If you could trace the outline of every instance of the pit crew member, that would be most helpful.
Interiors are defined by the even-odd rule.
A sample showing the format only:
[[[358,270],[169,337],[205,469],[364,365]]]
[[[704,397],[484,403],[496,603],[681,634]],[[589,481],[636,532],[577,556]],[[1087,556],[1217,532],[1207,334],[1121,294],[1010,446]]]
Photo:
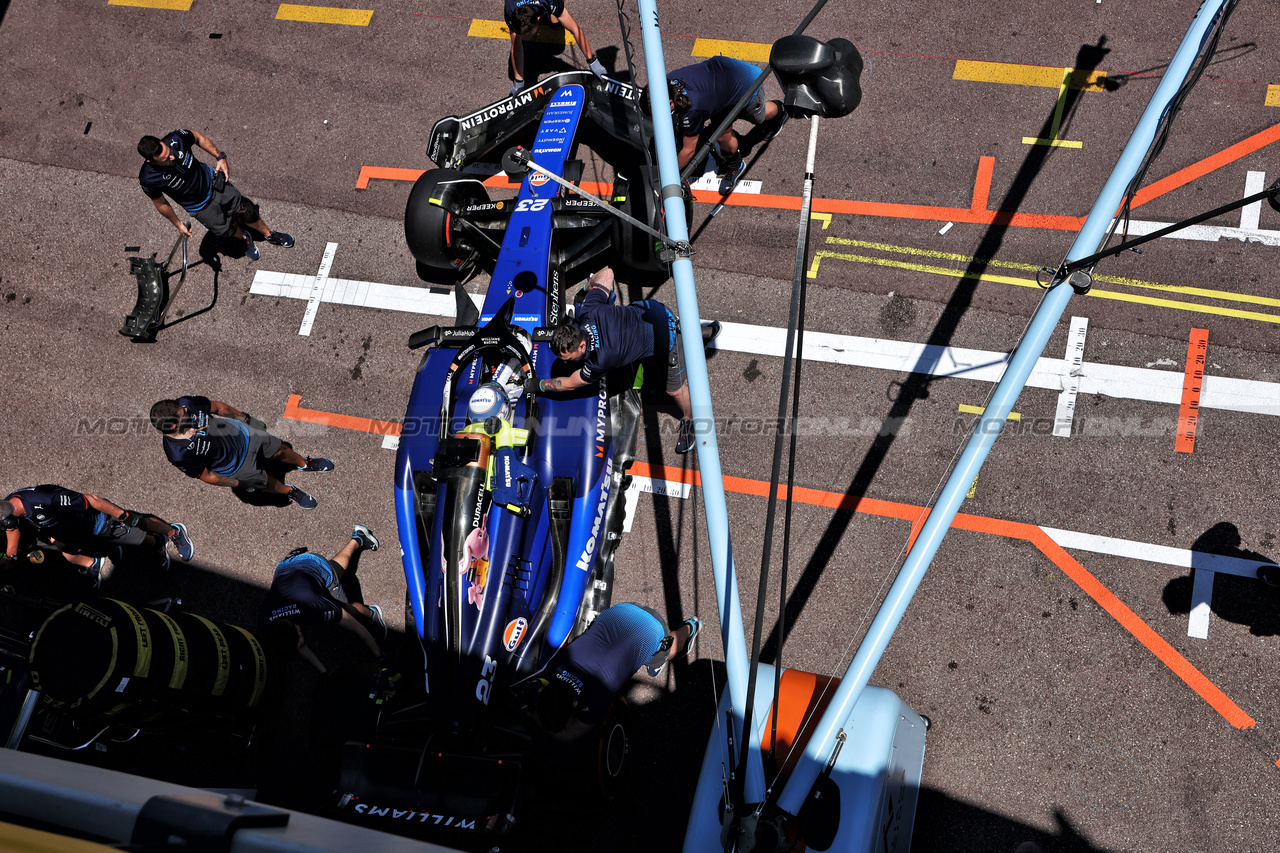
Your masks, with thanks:
[[[581,47],[590,69],[597,77],[604,78],[607,72],[592,50],[586,37],[573,17],[564,7],[564,0],[505,0],[504,17],[511,35],[510,67],[512,72],[513,84],[510,94],[515,95],[525,86],[523,41],[536,35],[540,25],[544,21],[564,27]]]

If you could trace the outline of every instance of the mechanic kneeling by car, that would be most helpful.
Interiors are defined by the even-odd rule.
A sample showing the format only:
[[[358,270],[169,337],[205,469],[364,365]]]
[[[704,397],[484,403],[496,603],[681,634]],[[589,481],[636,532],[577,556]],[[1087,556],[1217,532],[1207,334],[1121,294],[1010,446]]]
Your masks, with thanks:
[[[677,403],[681,412],[681,424],[675,452],[683,455],[694,447],[693,421],[678,317],[658,300],[648,299],[625,305],[615,305],[614,272],[609,266],[588,277],[586,294],[577,310],[576,321],[567,321],[556,328],[550,345],[557,358],[577,367],[569,376],[528,380],[526,391],[547,393],[569,391],[603,380],[610,371],[640,362],[644,365],[647,377],[663,377],[665,390]],[[702,325],[704,348],[720,333],[721,325],[717,320]]]

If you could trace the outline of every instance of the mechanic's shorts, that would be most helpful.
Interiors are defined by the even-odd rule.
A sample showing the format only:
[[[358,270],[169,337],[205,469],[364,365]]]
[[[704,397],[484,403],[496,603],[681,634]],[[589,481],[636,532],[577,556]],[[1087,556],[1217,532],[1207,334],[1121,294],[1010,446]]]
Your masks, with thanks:
[[[652,309],[646,312],[646,318],[654,327],[654,355],[642,361],[646,376],[646,382],[661,383],[667,393],[677,393],[687,382],[686,367],[678,318],[662,305],[656,304]],[[663,353],[663,344],[671,342],[669,349]]]
[[[99,512],[95,527],[95,539],[115,545],[133,546],[142,545],[148,533],[140,527],[131,527],[124,522],[120,520]]]
[[[256,221],[259,217],[253,202],[245,198],[231,182],[226,182],[222,190],[214,190],[208,203],[202,210],[192,215],[212,233],[219,236],[227,234],[231,229],[232,217],[246,207],[255,214],[247,221]]]
[[[282,448],[282,440],[264,431],[245,426],[248,436],[248,445],[244,460],[236,471],[229,476],[239,480],[242,485],[257,489],[266,487],[269,478],[262,466]]]

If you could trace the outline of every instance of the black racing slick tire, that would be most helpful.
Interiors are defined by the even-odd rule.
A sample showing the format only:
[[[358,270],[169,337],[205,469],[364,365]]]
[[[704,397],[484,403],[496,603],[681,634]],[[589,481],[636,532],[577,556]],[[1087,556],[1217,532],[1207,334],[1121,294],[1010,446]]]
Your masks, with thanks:
[[[486,204],[489,199],[483,184],[475,177],[451,169],[433,169],[426,172],[415,182],[408,199],[404,218],[406,240],[411,253],[420,264],[434,269],[455,270],[464,262],[470,253],[454,211],[468,204]]]

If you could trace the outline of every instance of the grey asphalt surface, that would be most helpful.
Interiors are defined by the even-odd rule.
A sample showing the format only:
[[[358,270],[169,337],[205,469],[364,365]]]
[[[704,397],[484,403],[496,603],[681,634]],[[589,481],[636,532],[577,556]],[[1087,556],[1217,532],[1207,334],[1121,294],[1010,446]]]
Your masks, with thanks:
[[[298,336],[304,303],[249,295],[254,269],[315,275],[326,241],[339,243],[330,276],[420,288],[399,222],[410,184],[382,179],[356,190],[360,167],[430,168],[423,151],[433,121],[499,99],[507,90],[504,41],[467,36],[471,18],[500,19],[497,4],[375,2],[369,27],[276,21],[277,3],[194,3],[188,12],[97,4],[13,2],[0,20],[0,180],[8,217],[0,252],[0,322],[5,344],[0,489],[53,481],[189,524],[199,549],[193,568],[167,579],[192,609],[232,621],[251,618],[275,562],[297,545],[336,551],[355,522],[371,525],[385,545],[360,566],[363,594],[401,624],[404,585],[396,552],[391,453],[376,435],[284,419],[290,394],[308,409],[383,420],[401,418],[418,358],[403,343],[432,317],[322,304],[311,337]],[[1031,839],[1048,851],[1274,850],[1280,747],[1275,728],[1280,594],[1250,579],[1218,575],[1208,640],[1188,638],[1189,572],[1166,564],[1072,550],[1086,571],[1257,724],[1237,729],[1038,548],[1018,538],[957,530],[948,537],[873,679],[931,718],[914,850],[1009,851]],[[815,198],[967,209],[982,156],[995,158],[988,209],[1078,218],[1087,212],[1198,4],[1123,0],[949,4],[833,1],[812,23],[810,35],[851,38],[867,58],[863,105],[850,117],[822,124]],[[965,514],[1179,548],[1279,558],[1273,480],[1280,459],[1274,416],[1206,409],[1193,454],[1174,452],[1175,406],[1086,394],[1070,440],[1024,430],[997,442]],[[929,272],[919,266],[967,266],[927,251],[1035,265],[1059,262],[1073,234],[1057,228],[968,224],[861,212],[814,222],[813,249],[876,257],[898,266],[825,258],[809,289],[809,330],[1008,352],[1040,297],[1036,289]],[[673,624],[696,612],[712,622],[691,663],[635,688],[637,779],[625,802],[578,825],[580,849],[677,849],[723,666],[701,502],[640,495],[632,532],[618,551],[615,599],[659,606]],[[1165,239],[1101,264],[1099,274],[1257,297],[1253,303],[1131,288],[1124,292],[1182,302],[1184,307],[1077,296],[1067,311],[1090,319],[1085,361],[1182,372],[1191,327],[1209,330],[1209,375],[1279,382],[1277,320],[1206,313],[1224,307],[1277,316],[1276,245]],[[872,425],[856,431],[813,430],[799,438],[797,486],[924,507],[963,440],[963,405],[982,405],[990,385],[809,362],[803,379],[805,415]],[[233,180],[297,246],[266,247],[256,265],[234,256],[191,270],[170,319],[186,318],[144,346],[115,333],[136,295],[127,257],[168,252],[176,235],[137,188],[137,137],[185,126],[201,130],[229,153]],[[797,503],[793,523],[785,666],[839,674],[909,534],[906,522]],[[304,452],[333,457],[337,472],[290,478],[321,498],[318,511],[252,506],[170,468],[144,416],[154,400],[192,391],[248,410]],[[1273,6],[1245,0],[1230,23],[1217,59],[1190,97],[1148,182],[1176,173],[1280,122],[1266,87],[1280,82]],[[797,227],[795,211],[731,205],[699,233],[696,259],[701,317],[771,326],[785,325]],[[767,481],[773,442],[758,426],[776,412],[780,360],[724,350],[708,361],[726,475]],[[792,31],[804,12],[710,1],[661,7],[668,67],[688,64],[695,37],[766,43]],[[1059,134],[1081,149],[1025,146],[1053,116],[1055,89],[951,79],[956,60],[1075,67],[1092,46],[1115,89],[1073,97]],[[1280,177],[1271,143],[1135,208],[1134,218],[1170,222],[1241,197],[1247,170]],[[765,501],[730,492],[729,511],[748,627],[755,602]],[[794,121],[750,172],[768,195],[799,195],[807,128]],[[608,66],[623,67],[614,4],[577,0],[570,7]],[[641,438],[641,460],[679,468],[672,411],[656,398]],[[1057,392],[1029,388],[1014,407],[1027,420],[1053,418]],[[530,60],[543,75],[582,57],[541,48]],[[906,417],[901,432],[876,440],[876,427],[888,416]],[[1058,358],[1066,349],[1065,319],[1045,353]],[[1280,230],[1280,215],[1263,204],[1259,227]],[[986,266],[986,274],[1030,278],[1033,271]],[[828,244],[829,236],[912,251]],[[690,228],[702,227],[712,205],[699,201]],[[589,181],[603,165],[585,153]]]

